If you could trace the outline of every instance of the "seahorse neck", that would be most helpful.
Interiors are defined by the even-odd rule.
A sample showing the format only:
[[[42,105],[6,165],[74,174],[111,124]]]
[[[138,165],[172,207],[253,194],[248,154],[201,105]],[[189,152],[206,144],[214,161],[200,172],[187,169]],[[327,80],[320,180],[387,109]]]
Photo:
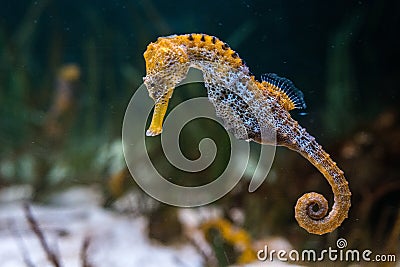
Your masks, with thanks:
[[[232,71],[237,71],[239,70],[237,62],[231,60],[227,57],[220,51],[216,48],[209,50],[210,49],[194,44],[196,45],[187,45],[186,48],[189,63],[191,67],[197,68],[212,75],[214,73],[219,70],[225,71],[229,69]],[[244,66],[246,68],[240,68],[248,71],[248,68]]]

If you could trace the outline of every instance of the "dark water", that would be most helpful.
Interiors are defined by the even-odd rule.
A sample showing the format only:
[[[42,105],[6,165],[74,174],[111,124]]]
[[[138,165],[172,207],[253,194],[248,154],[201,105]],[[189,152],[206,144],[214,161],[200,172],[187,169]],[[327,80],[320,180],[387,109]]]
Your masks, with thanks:
[[[274,72],[292,79],[304,93],[313,119],[322,120],[314,128],[324,128],[337,134],[341,133],[338,127],[349,129],[389,106],[395,106],[398,95],[396,79],[399,57],[397,31],[399,24],[399,4],[395,1],[335,1],[328,4],[318,1],[226,1],[204,1],[200,3],[152,1],[105,1],[94,4],[90,1],[28,1],[23,4],[16,2],[3,3],[1,10],[2,45],[13,54],[11,59],[2,59],[3,77],[12,67],[27,73],[28,85],[24,90],[44,108],[45,104],[42,98],[51,93],[48,88],[52,82],[51,74],[60,65],[71,62],[79,64],[86,79],[92,73],[98,85],[95,97],[102,105],[98,108],[104,118],[106,113],[113,112],[110,107],[127,100],[126,83],[136,85],[141,83],[139,77],[145,74],[142,55],[148,43],[160,36],[183,33],[199,32],[214,35],[227,42],[238,52],[257,77],[266,72]],[[124,67],[135,70],[135,75],[130,75]],[[310,123],[308,118],[304,118],[305,124]],[[338,90],[334,94],[328,90]],[[329,118],[331,123],[323,122]],[[342,120],[347,121],[343,127]]]

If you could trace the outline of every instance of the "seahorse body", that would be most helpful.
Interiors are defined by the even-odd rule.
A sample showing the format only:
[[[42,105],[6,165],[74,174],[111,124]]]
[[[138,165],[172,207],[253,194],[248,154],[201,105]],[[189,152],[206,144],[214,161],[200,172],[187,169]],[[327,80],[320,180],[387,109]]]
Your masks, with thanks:
[[[202,70],[209,98],[216,110],[216,114],[222,119],[226,128],[234,133],[237,138],[254,141],[259,143],[285,146],[298,152],[311,162],[324,176],[331,186],[334,194],[334,205],[328,215],[328,201],[321,195],[313,192],[305,194],[299,199],[295,207],[295,217],[301,227],[314,234],[325,234],[336,229],[348,215],[351,194],[343,172],[315,140],[315,139],[290,116],[289,111],[295,108],[300,108],[305,106],[302,93],[287,79],[278,77],[274,74],[267,74],[262,77],[262,82],[257,81],[239,55],[226,44],[215,37],[203,34],[188,34],[176,36],[161,37],[154,43],[150,43],[144,55],[146,62],[146,76],[144,80],[150,95],[155,101],[155,107],[151,124],[146,134],[150,136],[160,134],[162,130],[162,124],[169,100],[176,85],[184,79],[190,67]]]

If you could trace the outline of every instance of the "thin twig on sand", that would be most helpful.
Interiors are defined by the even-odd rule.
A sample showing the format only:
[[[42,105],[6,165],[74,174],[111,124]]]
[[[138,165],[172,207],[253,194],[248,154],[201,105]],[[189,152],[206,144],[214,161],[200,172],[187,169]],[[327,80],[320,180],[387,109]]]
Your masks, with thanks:
[[[61,265],[58,257],[50,248],[41,229],[40,228],[38,223],[34,217],[31,210],[29,203],[24,203],[23,208],[24,208],[25,216],[28,222],[31,229],[35,234],[39,240],[40,243],[47,256],[48,260],[55,266],[53,267],[61,267]]]

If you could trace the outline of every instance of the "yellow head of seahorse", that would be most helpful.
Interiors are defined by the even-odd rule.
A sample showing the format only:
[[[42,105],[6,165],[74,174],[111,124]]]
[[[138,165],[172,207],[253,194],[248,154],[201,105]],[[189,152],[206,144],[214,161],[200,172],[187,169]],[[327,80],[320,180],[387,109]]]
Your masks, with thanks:
[[[144,82],[148,90],[151,97],[157,102],[163,95],[167,94],[169,90],[173,89],[186,75],[189,67],[188,64],[188,57],[184,47],[182,46],[177,46],[170,38],[159,38],[157,42],[149,44],[144,54],[144,56],[146,63],[146,77],[144,77]]]
[[[150,97],[155,101],[155,107],[151,124],[146,134],[152,136],[160,134],[162,130],[162,122],[168,106],[168,102],[176,85],[184,79],[189,69],[189,62],[185,47],[176,44],[171,38],[159,38],[156,42],[149,45],[144,55],[146,62],[146,77],[144,77],[144,82],[149,92]]]

